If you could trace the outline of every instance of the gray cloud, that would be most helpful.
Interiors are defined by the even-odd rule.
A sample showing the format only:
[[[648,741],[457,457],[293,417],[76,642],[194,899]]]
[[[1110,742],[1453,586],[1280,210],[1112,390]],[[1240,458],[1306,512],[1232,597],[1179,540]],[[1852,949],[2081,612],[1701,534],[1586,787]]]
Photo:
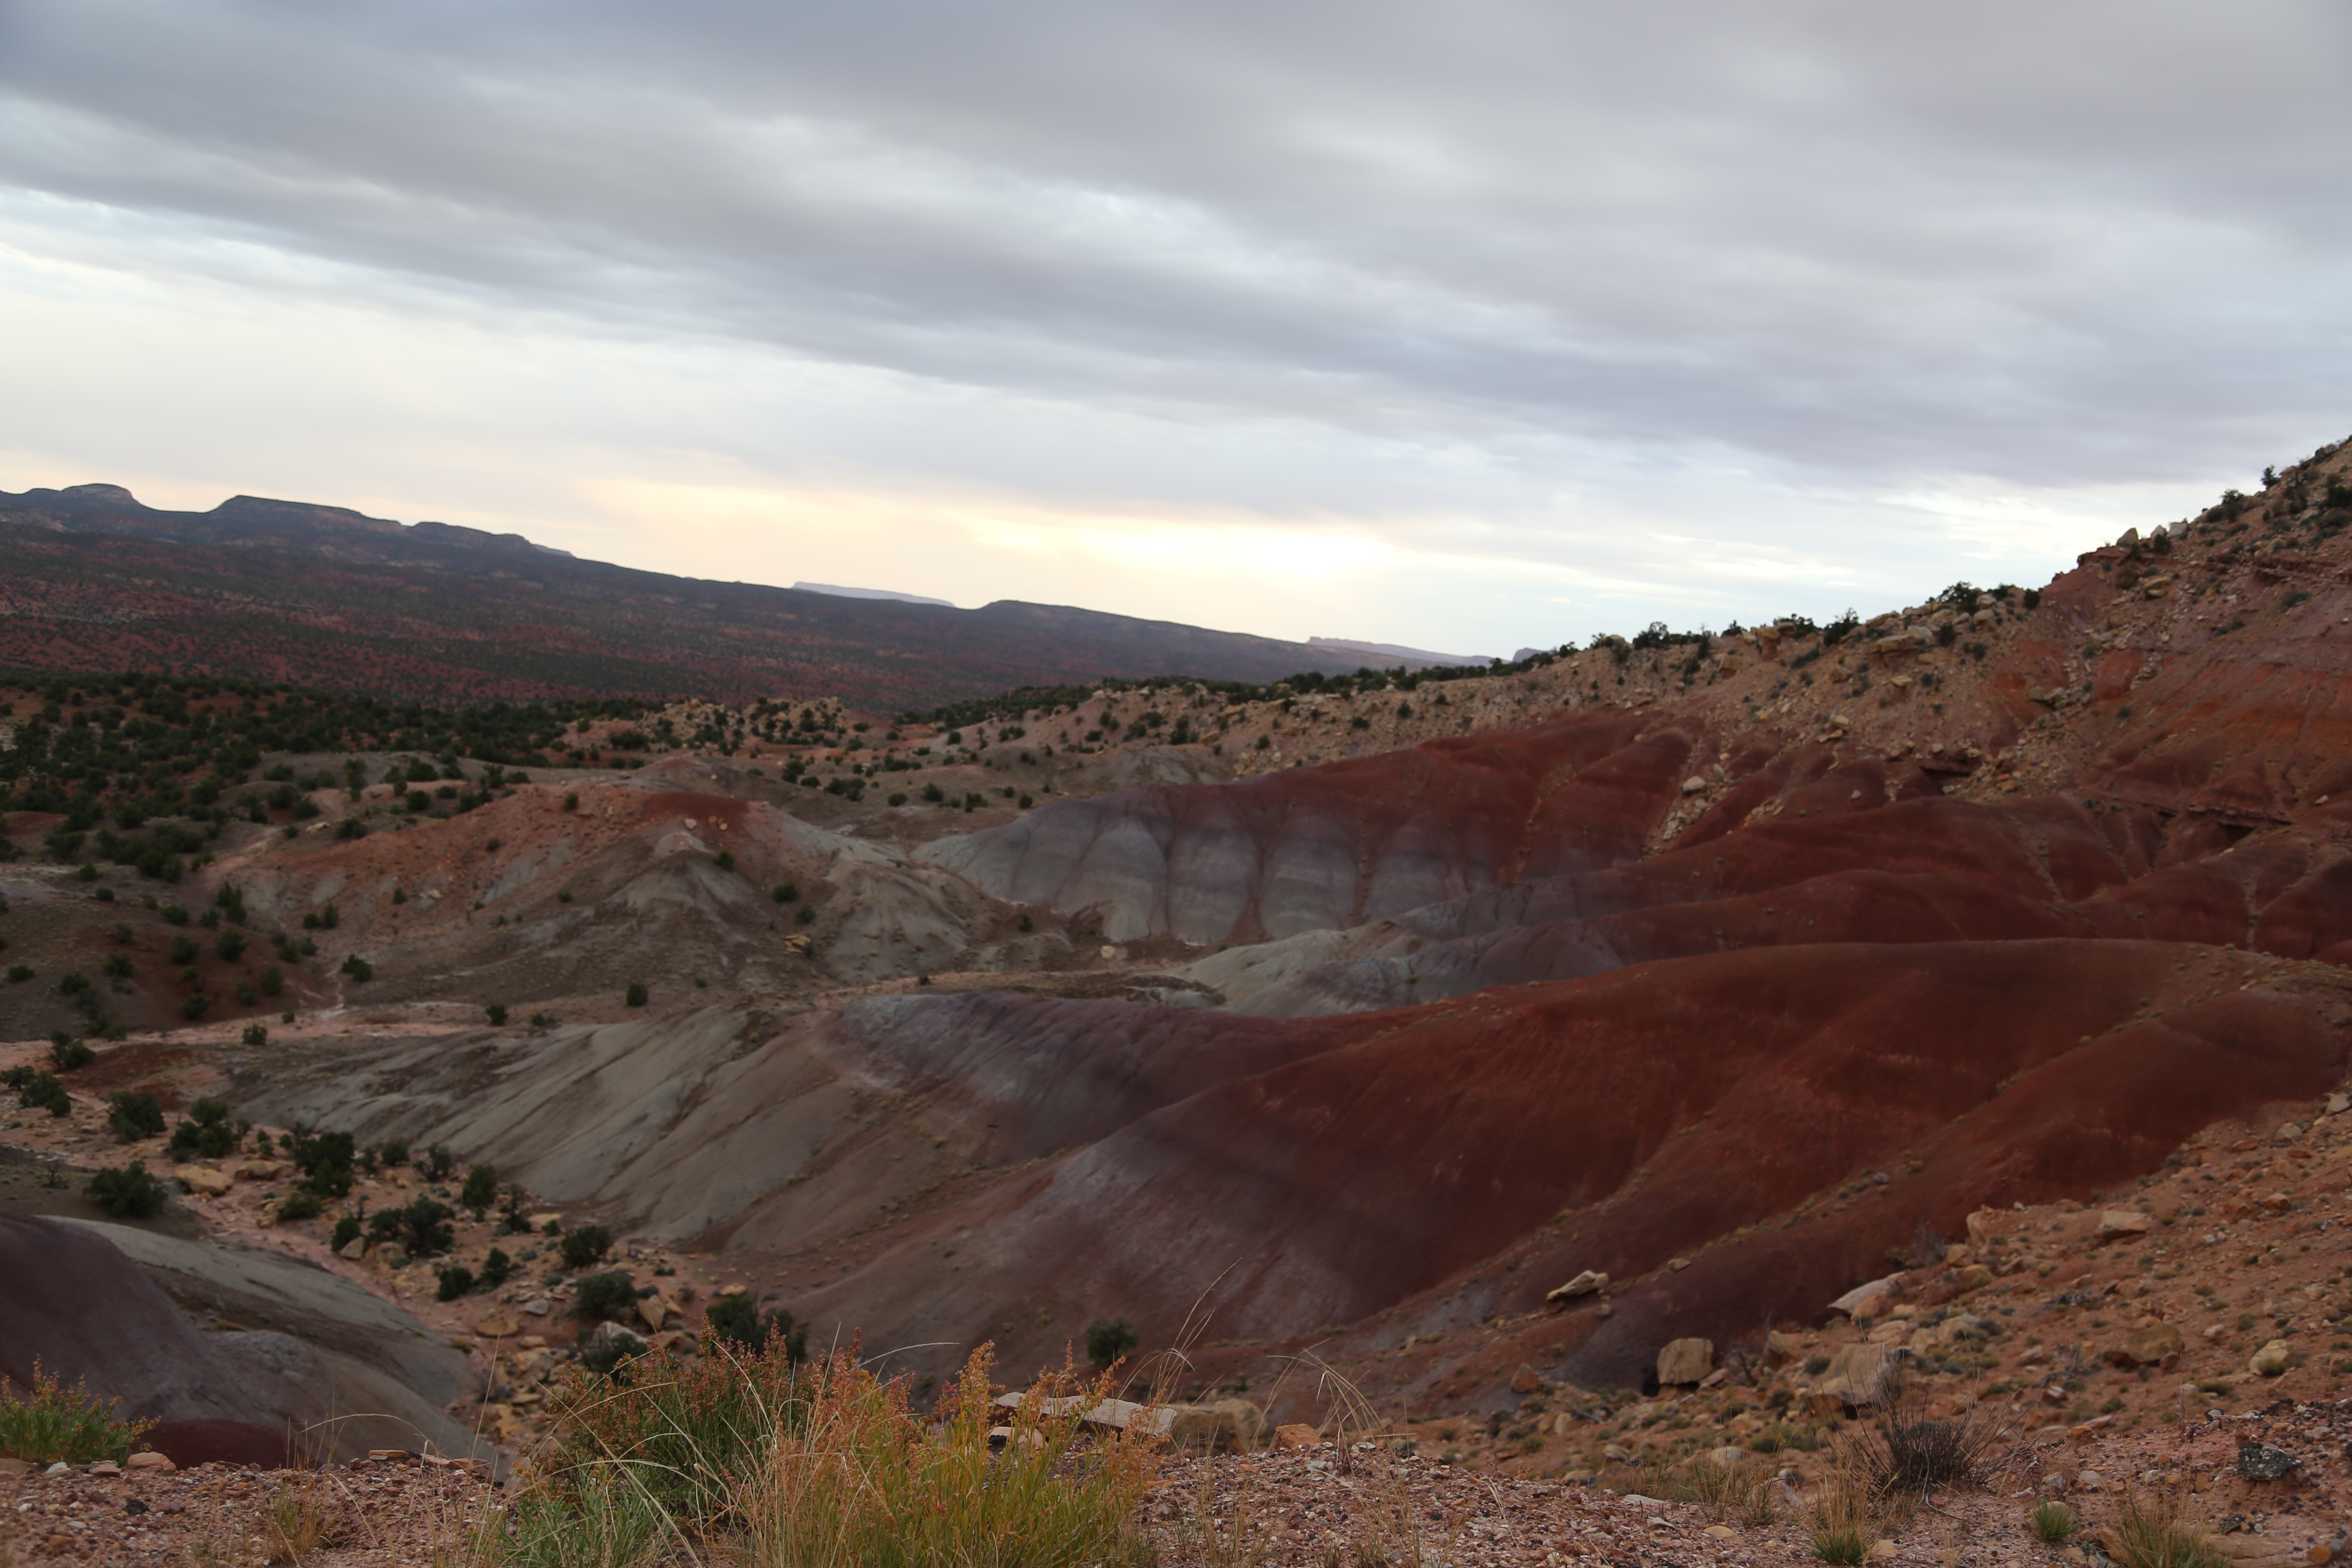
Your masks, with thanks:
[[[1058,2],[1000,8],[911,0],[857,5],[415,4],[377,8],[200,0],[0,0],[0,182],[214,269],[276,287],[289,258],[335,269],[343,289],[576,322],[593,331],[751,345],[992,393],[1205,425],[1302,423],[1376,443],[1464,449],[1534,488],[1570,481],[1595,448],[1760,468],[1790,484],[1873,488],[1954,475],[2029,486],[2098,485],[2233,471],[2341,432],[2352,402],[2352,216],[2329,195],[2352,132],[2352,22],[2329,0],[2219,7],[2175,0],[1963,7],[1721,2],[1627,8],[1486,0],[1445,5]]]

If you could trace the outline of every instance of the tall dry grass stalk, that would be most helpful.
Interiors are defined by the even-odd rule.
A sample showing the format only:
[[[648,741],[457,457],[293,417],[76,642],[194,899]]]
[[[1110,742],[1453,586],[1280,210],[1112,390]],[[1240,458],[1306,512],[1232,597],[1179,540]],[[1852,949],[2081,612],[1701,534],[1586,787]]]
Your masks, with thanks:
[[[990,1435],[999,1411],[990,1394],[991,1346],[970,1357],[934,1427],[909,1409],[904,1380],[883,1382],[845,1352],[805,1371],[801,1420],[774,1433],[764,1462],[748,1481],[740,1506],[744,1528],[729,1556],[744,1568],[1066,1568],[1139,1562],[1144,1545],[1136,1525],[1137,1507],[1160,1470],[1160,1444],[1148,1436],[1087,1430],[1085,1413],[1114,1392],[1112,1374],[1087,1381],[1070,1368],[1041,1379],[1009,1415],[1010,1436],[993,1454]]]
[[[341,1510],[326,1482],[314,1471],[299,1469],[289,1472],[269,1495],[260,1514],[261,1533],[268,1563],[301,1564],[335,1539]]]
[[[2122,1568],[2221,1568],[2222,1556],[2212,1545],[2210,1528],[2192,1512],[2187,1499],[2178,1494],[2126,1490],[2120,1500],[2114,1523],[2098,1531],[2099,1542]]]

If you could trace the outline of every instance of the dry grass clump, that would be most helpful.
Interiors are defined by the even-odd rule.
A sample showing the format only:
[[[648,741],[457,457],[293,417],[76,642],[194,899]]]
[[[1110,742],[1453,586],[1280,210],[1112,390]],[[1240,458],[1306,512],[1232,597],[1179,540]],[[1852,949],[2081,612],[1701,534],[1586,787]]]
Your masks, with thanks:
[[[773,1341],[766,1355],[707,1357],[698,1366],[650,1356],[622,1363],[609,1385],[582,1375],[563,1384],[557,1399],[563,1424],[559,1447],[506,1509],[461,1530],[435,1554],[436,1568],[637,1568],[717,1557],[743,1568],[1115,1568],[1145,1556],[1135,1513],[1161,1460],[1158,1438],[1089,1431],[1083,1415],[1113,1391],[1108,1373],[1088,1382],[1070,1369],[1040,1380],[1014,1411],[994,1407],[989,1390],[992,1348],[974,1352],[933,1422],[909,1407],[907,1381],[881,1379],[849,1352],[795,1365]],[[1000,1417],[1011,1435],[1000,1447],[991,1441]]]
[[[1901,1379],[1887,1378],[1880,1413],[1845,1443],[1845,1460],[1863,1474],[1874,1498],[1916,1497],[1937,1488],[1979,1488],[2008,1465],[2015,1453],[2008,1430],[1995,1427],[1976,1410],[1958,1416],[1934,1417],[1926,1415],[1912,1389]]]
[[[294,1471],[273,1489],[261,1513],[261,1532],[268,1563],[299,1563],[332,1541],[337,1533],[338,1510],[323,1481],[311,1472]]]
[[[1834,1469],[1822,1483],[1810,1510],[1809,1537],[1813,1554],[1824,1563],[1843,1565],[1860,1563],[1865,1559],[1876,1537],[1876,1523],[1868,1484],[1849,1470]]]
[[[1664,1490],[1650,1494],[1698,1506],[1709,1521],[1719,1522],[1730,1518],[1751,1529],[1777,1522],[1778,1511],[1773,1490],[1776,1477],[1764,1466],[1745,1462],[1727,1466],[1717,1463],[1710,1456],[1692,1459],[1682,1477],[1663,1483]]]
[[[845,1353],[818,1365],[809,1380],[805,1418],[775,1436],[742,1501],[745,1524],[734,1558],[746,1568],[1064,1568],[1135,1561],[1140,1556],[1135,1510],[1158,1471],[1160,1444],[1141,1435],[1088,1433],[1084,1411],[1113,1393],[1109,1373],[1088,1384],[1071,1369],[1041,1380],[1011,1415],[1002,1451],[992,1454],[991,1346],[971,1356],[934,1428],[908,1408],[904,1381],[882,1382]],[[1075,1394],[1078,1402],[1051,1412]]]
[[[2126,1490],[2118,1506],[2114,1524],[2099,1530],[2100,1543],[2123,1568],[2221,1568],[2222,1559],[2212,1544],[2209,1527],[2190,1512],[2185,1499],[2174,1494],[2148,1494]]]
[[[2062,1545],[2077,1532],[2079,1526],[2069,1509],[2054,1500],[2044,1500],[2036,1503],[2030,1515],[2030,1523],[2036,1536],[2046,1544]]]

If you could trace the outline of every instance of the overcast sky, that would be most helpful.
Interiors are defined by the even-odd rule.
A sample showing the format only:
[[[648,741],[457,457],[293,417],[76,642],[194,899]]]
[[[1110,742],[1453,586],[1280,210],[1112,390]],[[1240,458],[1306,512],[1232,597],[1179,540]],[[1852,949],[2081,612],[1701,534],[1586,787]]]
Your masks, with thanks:
[[[1325,634],[1502,655],[1613,629],[1896,606],[1955,579],[2038,582],[2122,528],[2173,518],[2352,430],[2351,8],[2336,1],[1596,5],[1555,0],[731,3],[0,0],[0,489],[110,479],[160,505],[206,507],[242,490],[509,530],[593,557],[704,576],[881,585],[958,602],[1026,597],[1294,637]]]

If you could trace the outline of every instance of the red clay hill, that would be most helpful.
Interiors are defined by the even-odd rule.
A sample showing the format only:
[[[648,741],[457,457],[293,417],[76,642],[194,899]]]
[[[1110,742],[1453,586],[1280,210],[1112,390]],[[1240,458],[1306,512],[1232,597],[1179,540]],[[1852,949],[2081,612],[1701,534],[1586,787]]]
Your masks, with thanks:
[[[1505,678],[1290,693],[1233,706],[1201,689],[1094,694],[906,763],[904,804],[814,797],[735,763],[676,758],[632,780],[539,780],[487,813],[342,843],[239,840],[220,860],[274,920],[341,905],[311,973],[363,1003],[327,965],[362,942],[401,997],[476,1004],[532,974],[554,1022],[448,1032],[387,1010],[366,1029],[215,1056],[246,1114],[450,1143],[812,1321],[937,1373],[987,1338],[1024,1371],[1097,1318],[1128,1317],[1154,1348],[1208,1313],[1200,1378],[1263,1377],[1280,1355],[1313,1343],[1411,1411],[1508,1406],[1524,1361],[1582,1385],[1640,1383],[1665,1341],[1819,1323],[1832,1299],[1985,1207],[2127,1191],[2210,1124],[2273,1122],[2344,1083],[2352,1034],[2352,753],[2343,724],[2352,613],[2346,456],[2330,447],[2254,498],[2096,552],[2038,593],[1948,593],[1832,637],[1793,623],[1693,643],[1608,644]],[[1145,700],[1185,719],[1192,745],[1093,744]],[[604,993],[628,964],[660,982],[649,1009]],[[1609,1288],[1554,1303],[1553,1289],[1590,1269]]]

